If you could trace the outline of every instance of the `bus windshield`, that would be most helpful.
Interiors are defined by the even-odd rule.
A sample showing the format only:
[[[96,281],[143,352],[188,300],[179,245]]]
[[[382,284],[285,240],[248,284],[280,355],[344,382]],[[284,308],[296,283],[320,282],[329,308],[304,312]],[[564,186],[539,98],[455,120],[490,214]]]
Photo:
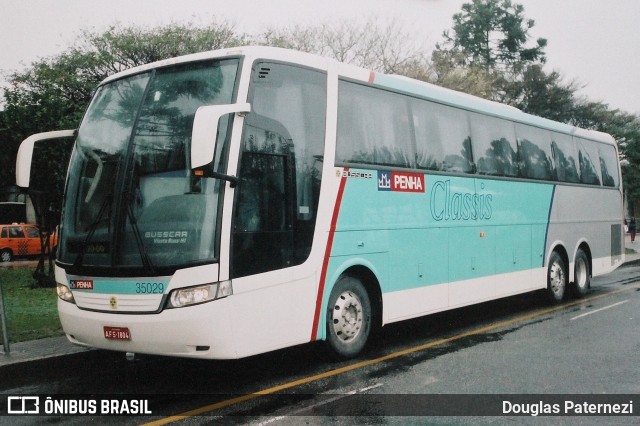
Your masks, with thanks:
[[[171,268],[214,261],[217,257],[217,229],[221,184],[218,179],[192,176],[190,164],[190,143],[194,115],[200,106],[232,103],[239,60],[231,59],[177,65],[135,75],[108,83],[99,88],[80,126],[69,170],[58,259],[62,264],[102,268],[122,267],[140,269],[148,273],[154,273],[154,267]],[[229,120],[219,120],[215,160],[210,167],[218,173],[226,172],[224,147],[229,126]]]

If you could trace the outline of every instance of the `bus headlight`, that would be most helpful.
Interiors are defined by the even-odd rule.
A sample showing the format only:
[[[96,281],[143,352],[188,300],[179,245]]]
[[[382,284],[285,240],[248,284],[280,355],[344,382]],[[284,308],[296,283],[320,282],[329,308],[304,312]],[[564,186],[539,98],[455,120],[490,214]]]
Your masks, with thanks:
[[[169,302],[168,307],[175,308],[204,303],[231,295],[232,291],[231,282],[226,280],[225,282],[208,284],[191,287],[177,289],[172,291],[169,297]]]
[[[68,286],[60,283],[57,283],[57,294],[60,299],[67,302],[74,303],[75,305],[75,301],[72,293]]]

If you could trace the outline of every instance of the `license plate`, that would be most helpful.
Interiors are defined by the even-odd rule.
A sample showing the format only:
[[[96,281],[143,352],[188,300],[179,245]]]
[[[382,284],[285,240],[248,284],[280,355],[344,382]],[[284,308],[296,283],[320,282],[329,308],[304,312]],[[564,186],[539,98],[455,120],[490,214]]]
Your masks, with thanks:
[[[126,327],[120,327],[104,326],[104,337],[109,340],[131,340],[131,335],[129,329]]]

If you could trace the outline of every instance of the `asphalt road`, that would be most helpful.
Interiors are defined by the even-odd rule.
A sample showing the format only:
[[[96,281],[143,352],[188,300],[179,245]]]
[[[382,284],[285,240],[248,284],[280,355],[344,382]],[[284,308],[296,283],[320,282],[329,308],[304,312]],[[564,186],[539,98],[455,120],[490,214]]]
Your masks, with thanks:
[[[6,395],[48,395],[70,399],[106,398],[110,395],[147,400],[152,416],[96,417],[90,419],[101,424],[138,424],[156,421],[158,425],[177,420],[184,424],[267,424],[272,425],[327,424],[497,424],[542,421],[552,424],[603,424],[639,424],[640,403],[640,266],[626,266],[606,276],[595,279],[590,294],[582,300],[571,300],[558,307],[549,306],[539,294],[528,294],[387,326],[362,356],[355,360],[338,362],[329,359],[321,344],[310,344],[236,361],[204,361],[147,356],[128,362],[122,354],[97,351],[45,362],[19,366],[0,382],[0,393]],[[505,398],[532,393],[559,403],[578,395],[592,394],[596,399],[605,393],[633,401],[634,417],[503,417],[483,416],[501,408]],[[16,417],[0,419],[15,424],[50,423],[85,424],[90,418],[54,416],[47,417]]]

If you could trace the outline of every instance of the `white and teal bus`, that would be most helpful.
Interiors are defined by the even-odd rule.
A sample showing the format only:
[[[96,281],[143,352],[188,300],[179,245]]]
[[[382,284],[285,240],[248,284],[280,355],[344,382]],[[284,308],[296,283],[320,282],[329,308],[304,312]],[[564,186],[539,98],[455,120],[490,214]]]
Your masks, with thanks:
[[[60,319],[67,337],[75,344],[117,351],[215,359],[238,358],[323,339],[341,356],[357,356],[375,329],[393,322],[545,288],[553,300],[561,301],[570,293],[582,296],[589,288],[591,276],[607,273],[623,263],[623,197],[616,143],[610,136],[527,115],[517,109],[398,76],[380,74],[313,55],[268,47],[244,47],[203,53],[162,61],[116,74],[100,84],[79,128],[69,168],[55,272],[58,287]],[[18,185],[28,186],[29,146],[18,157]]]

